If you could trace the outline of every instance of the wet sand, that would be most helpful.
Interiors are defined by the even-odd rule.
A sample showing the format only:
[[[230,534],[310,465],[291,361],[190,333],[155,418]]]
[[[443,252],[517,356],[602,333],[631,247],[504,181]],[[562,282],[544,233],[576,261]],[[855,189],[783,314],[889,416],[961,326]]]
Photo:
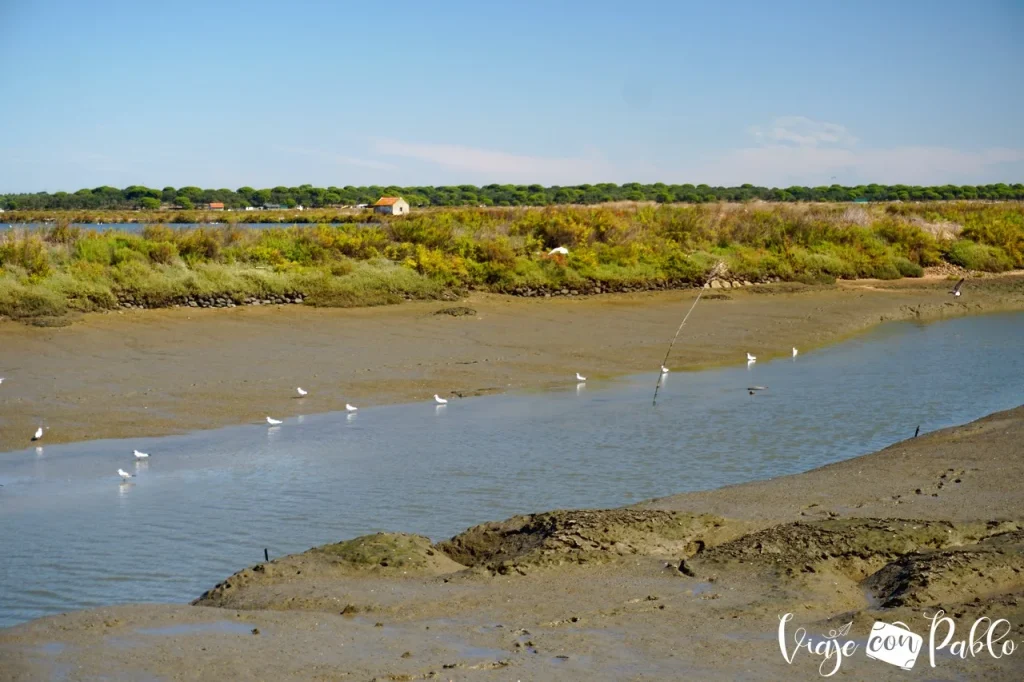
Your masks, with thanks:
[[[105,608],[50,617],[0,631],[0,680],[96,679],[451,680],[816,680],[821,659],[801,651],[790,666],[783,658],[776,638],[781,614],[794,613],[787,638],[800,626],[815,638],[851,623],[847,638],[860,644],[841,664],[836,679],[1020,680],[1024,672],[1024,406],[897,444],[882,451],[793,476],[653,500],[622,510],[552,512],[483,525],[436,545],[415,536],[383,534],[331,545],[245,569],[209,591],[194,605],[139,605]],[[960,640],[979,616],[1008,619],[1017,650],[997,660],[985,651],[962,659],[940,651],[933,669],[928,662],[928,614],[941,607],[952,617]],[[926,640],[913,673],[865,657],[865,642],[875,620],[904,622]]]
[[[346,402],[362,405],[429,399],[435,392],[451,398],[516,389],[531,389],[572,382],[576,370],[588,376],[592,385],[616,374],[657,371],[669,342],[697,291],[684,291],[546,299],[526,299],[477,294],[456,303],[411,303],[385,308],[341,310],[286,306],[225,309],[136,310],[83,316],[67,327],[38,328],[0,321],[0,413],[0,451],[29,448],[29,437],[40,423],[47,428],[42,444],[91,439],[160,435],[263,420],[267,414],[280,418],[343,409]],[[748,350],[763,360],[834,342],[885,320],[926,319],[993,311],[1024,309],[1024,274],[970,280],[959,300],[948,295],[949,281],[932,279],[843,283],[832,288],[782,284],[707,292],[685,328],[668,363],[673,370],[742,362]],[[454,305],[471,307],[476,313],[462,317],[434,314]],[[310,392],[304,400],[295,398],[298,385]]]

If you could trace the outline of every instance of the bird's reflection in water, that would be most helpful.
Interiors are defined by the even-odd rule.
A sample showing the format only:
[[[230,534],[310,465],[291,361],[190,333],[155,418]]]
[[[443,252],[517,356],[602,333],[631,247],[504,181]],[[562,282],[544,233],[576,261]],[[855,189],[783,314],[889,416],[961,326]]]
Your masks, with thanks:
[[[577,383],[575,391],[576,391],[576,395],[581,395],[584,390],[586,385],[585,382],[579,382],[581,383]]]
[[[37,446],[35,449],[35,453],[37,457],[39,457],[43,456],[44,452],[44,450],[42,446]]]
[[[438,415],[443,414],[447,406],[443,404],[439,404],[435,406],[435,414]]]
[[[298,415],[297,418],[297,423],[301,424],[304,423],[305,417],[304,415]]]
[[[355,420],[357,416],[355,413],[351,413],[347,414],[346,418],[348,422],[351,422]]]

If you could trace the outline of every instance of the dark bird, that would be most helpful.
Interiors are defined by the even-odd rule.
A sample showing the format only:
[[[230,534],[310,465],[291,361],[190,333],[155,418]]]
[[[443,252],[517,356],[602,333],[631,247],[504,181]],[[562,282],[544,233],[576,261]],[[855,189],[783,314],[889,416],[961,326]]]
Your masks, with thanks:
[[[918,437],[920,430],[920,426],[918,425],[915,431],[914,438]]]
[[[755,396],[755,391],[753,390],[749,390],[749,395],[753,396],[754,394]]]
[[[954,287],[949,293],[956,297],[961,296],[961,288],[964,283],[965,279],[961,278]]]

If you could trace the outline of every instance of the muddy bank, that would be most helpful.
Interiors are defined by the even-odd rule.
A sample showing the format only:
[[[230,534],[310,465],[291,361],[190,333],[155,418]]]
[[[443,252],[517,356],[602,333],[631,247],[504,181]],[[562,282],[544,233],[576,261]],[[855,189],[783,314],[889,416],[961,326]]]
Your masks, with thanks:
[[[695,290],[544,299],[476,295],[457,303],[409,303],[385,308],[338,310],[289,305],[223,309],[134,310],[85,316],[66,328],[33,328],[10,322],[0,323],[0,409],[0,451],[29,447],[28,437],[41,423],[48,428],[43,443],[166,434],[262,420],[267,413],[281,417],[344,409],[346,401],[360,405],[427,399],[435,393],[454,398],[521,388],[541,388],[570,381],[577,368],[595,383],[613,375],[656,370],[682,316],[696,294]],[[946,280],[861,281],[830,287],[777,284],[708,292],[689,322],[668,363],[675,370],[742,361],[748,351],[764,359],[833,342],[886,320],[922,319],[1024,308],[1024,275],[971,279],[961,299],[950,298]],[[297,385],[309,391],[307,398],[295,399]],[[454,307],[454,314],[435,314]]]
[[[623,509],[555,511],[482,524],[438,544],[419,536],[385,533],[335,543],[242,569],[187,606],[141,605],[99,609],[45,618],[0,632],[0,679],[91,679],[116,675],[130,679],[438,680],[818,679],[821,660],[803,651],[790,665],[782,658],[777,639],[780,615],[794,614],[788,637],[800,626],[813,638],[844,630],[860,648],[841,662],[840,679],[1022,679],[1024,648],[997,659],[983,651],[963,659],[940,651],[934,669],[922,651],[913,673],[865,657],[864,644],[875,620],[901,621],[927,641],[929,623],[923,613],[943,609],[964,639],[976,618],[1007,619],[1014,642],[1024,638],[1024,406],[897,444],[879,452],[798,475],[656,500]]]

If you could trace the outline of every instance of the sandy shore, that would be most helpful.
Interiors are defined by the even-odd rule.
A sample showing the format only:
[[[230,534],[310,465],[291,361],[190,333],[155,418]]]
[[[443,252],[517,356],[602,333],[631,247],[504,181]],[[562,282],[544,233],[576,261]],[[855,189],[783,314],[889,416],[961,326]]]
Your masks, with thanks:
[[[1024,674],[1024,427],[1024,406],[970,423],[899,443],[879,452],[798,475],[656,500],[619,510],[551,512],[479,526],[437,545],[417,536],[382,534],[326,546],[245,569],[209,591],[194,605],[142,605],[105,608],[51,617],[0,631],[0,680],[98,679],[449,680],[816,680],[823,659],[803,651],[787,664],[777,642],[780,615],[794,614],[786,635],[792,653],[794,631],[801,626],[815,639],[851,624],[840,640],[858,645],[841,663],[836,679],[1020,680]],[[1006,618],[1016,650],[997,659],[984,650],[963,659],[940,649],[933,669],[928,659],[928,614],[941,607],[951,617],[961,640],[978,617]],[[903,622],[926,641],[912,673],[865,656],[866,641],[875,620]]]
[[[44,443],[166,434],[262,420],[266,414],[282,417],[343,409],[346,401],[361,405],[427,399],[434,393],[455,397],[571,382],[575,370],[584,372],[594,382],[616,374],[655,371],[680,320],[697,292],[672,292],[538,300],[477,294],[456,304],[412,303],[385,308],[341,310],[291,306],[210,310],[180,309],[87,315],[66,328],[34,328],[11,322],[0,323],[0,410],[0,451],[29,447],[28,436],[41,424],[47,426]],[[946,280],[859,281],[826,288],[782,284],[713,292],[703,298],[668,362],[674,370],[740,362],[748,350],[764,359],[833,342],[885,320],[939,317],[1024,308],[1024,274],[971,280],[962,299],[950,298]],[[476,313],[461,317],[434,314],[451,305],[469,306]],[[304,400],[295,399],[297,385],[311,392]]]

